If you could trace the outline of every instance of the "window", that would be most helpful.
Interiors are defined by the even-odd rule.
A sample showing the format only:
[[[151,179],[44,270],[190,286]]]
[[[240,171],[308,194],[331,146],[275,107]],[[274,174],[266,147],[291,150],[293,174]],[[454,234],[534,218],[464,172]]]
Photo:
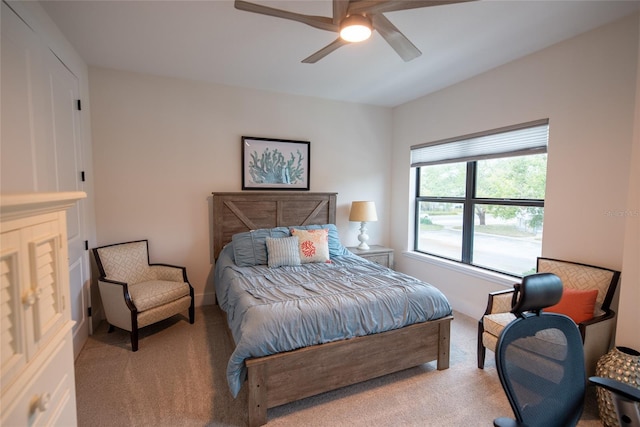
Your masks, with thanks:
[[[548,131],[548,119],[411,147],[411,166],[415,169],[416,185],[414,250],[420,252],[519,277],[535,272],[536,258],[541,255],[546,175]]]

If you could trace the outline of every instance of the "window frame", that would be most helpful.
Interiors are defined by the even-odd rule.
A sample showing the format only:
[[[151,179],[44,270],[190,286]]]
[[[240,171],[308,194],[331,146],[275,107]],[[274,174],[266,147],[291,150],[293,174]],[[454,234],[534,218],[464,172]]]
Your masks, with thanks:
[[[414,221],[414,251],[420,253],[470,265],[496,272],[510,275],[516,277],[522,277],[517,275],[499,270],[473,264],[473,247],[475,211],[475,205],[494,205],[528,207],[537,207],[544,208],[545,199],[518,199],[496,198],[479,198],[475,196],[475,190],[477,165],[477,161],[466,162],[467,172],[465,197],[446,197],[420,196],[420,187],[421,183],[420,178],[420,167],[416,167],[416,187]],[[420,224],[420,202],[450,203],[463,204],[462,237],[462,246],[461,261],[425,251],[418,248],[418,240]]]
[[[476,196],[478,161],[497,157],[509,158],[539,154],[541,151],[533,152],[505,153],[501,155],[493,155],[485,157],[476,157],[472,159],[462,159],[455,161],[448,159],[437,163],[412,166],[415,170],[415,189],[413,247],[414,252],[431,256],[518,278],[523,276],[473,263],[474,232],[475,226],[475,211],[476,205],[492,205],[545,208],[546,190],[544,199],[485,198]],[[450,258],[446,256],[428,252],[423,249],[419,249],[420,223],[420,207],[422,202],[448,203],[463,204],[461,255],[460,260]],[[454,162],[459,163],[466,163],[465,192],[465,197],[421,196],[421,168]],[[544,124],[548,125],[548,119],[475,134],[473,136],[507,132],[511,130]],[[414,147],[412,149],[444,143],[455,143],[467,137],[460,137]],[[544,146],[544,153],[548,152]]]

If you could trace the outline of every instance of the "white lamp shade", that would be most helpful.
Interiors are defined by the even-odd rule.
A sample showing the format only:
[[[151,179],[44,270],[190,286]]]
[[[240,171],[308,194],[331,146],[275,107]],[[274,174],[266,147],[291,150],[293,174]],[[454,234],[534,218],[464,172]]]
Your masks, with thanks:
[[[352,203],[349,217],[349,221],[366,222],[378,221],[375,205],[375,203],[371,201],[354,201]]]

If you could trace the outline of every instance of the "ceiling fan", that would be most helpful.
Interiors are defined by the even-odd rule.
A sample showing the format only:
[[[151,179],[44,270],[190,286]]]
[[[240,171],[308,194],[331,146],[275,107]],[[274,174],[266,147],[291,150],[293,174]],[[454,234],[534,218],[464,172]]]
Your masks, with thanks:
[[[378,31],[381,35],[403,60],[408,62],[421,55],[421,51],[399,31],[382,13],[388,12],[458,3],[474,0],[333,0],[333,17],[307,15],[283,10],[241,0],[235,0],[235,9],[252,12],[300,22],[319,29],[338,33],[338,38],[328,45],[304,59],[302,63],[314,63],[340,47],[350,43],[366,40],[374,29]]]

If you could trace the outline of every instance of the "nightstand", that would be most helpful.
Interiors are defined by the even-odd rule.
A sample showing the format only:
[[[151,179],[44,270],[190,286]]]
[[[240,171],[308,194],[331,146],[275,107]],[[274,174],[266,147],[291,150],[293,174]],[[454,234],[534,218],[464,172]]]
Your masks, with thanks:
[[[356,255],[383,266],[393,269],[394,260],[393,257],[393,249],[386,247],[378,245],[370,245],[370,250],[361,250],[356,247],[348,247],[347,249]]]

